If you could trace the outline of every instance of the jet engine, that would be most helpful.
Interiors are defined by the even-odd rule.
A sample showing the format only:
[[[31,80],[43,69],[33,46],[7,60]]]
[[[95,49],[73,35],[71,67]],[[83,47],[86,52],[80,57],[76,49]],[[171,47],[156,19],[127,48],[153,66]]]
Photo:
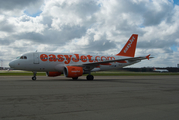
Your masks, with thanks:
[[[62,75],[61,74],[61,72],[46,72],[46,75],[49,77],[54,77]]]
[[[83,75],[83,68],[81,67],[67,66],[65,68],[64,66],[64,71],[63,72],[66,77],[69,77],[76,78]]]

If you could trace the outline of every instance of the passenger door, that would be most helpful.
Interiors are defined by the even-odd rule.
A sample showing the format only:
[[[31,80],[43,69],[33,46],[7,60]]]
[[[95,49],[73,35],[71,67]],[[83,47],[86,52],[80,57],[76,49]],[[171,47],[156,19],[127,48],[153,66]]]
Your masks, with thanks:
[[[37,53],[33,53],[33,63],[35,64],[39,64],[39,54]]]

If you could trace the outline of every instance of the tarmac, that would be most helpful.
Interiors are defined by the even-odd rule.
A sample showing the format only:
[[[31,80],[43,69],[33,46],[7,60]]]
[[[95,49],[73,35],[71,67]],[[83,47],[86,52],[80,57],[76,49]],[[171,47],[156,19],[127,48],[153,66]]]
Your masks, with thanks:
[[[179,75],[172,76],[166,75],[168,76],[95,76],[95,81],[86,81],[85,76],[80,77],[79,80],[75,80],[61,76],[57,77],[53,77],[37,76],[37,81],[32,81],[30,76],[0,76],[0,120],[69,120],[138,120],[179,120]]]

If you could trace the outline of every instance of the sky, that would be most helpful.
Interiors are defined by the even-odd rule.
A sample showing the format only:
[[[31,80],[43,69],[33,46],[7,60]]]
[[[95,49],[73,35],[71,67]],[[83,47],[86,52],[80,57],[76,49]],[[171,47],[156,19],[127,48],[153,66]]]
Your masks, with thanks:
[[[24,53],[37,51],[40,52],[45,52],[49,51],[63,53],[99,54],[103,54],[114,55],[120,52],[122,48],[132,34],[138,34],[138,41],[135,56],[145,56],[149,54],[155,58],[149,60],[145,60],[129,67],[176,67],[179,62],[179,0],[0,0],[0,58],[2,66],[8,66],[9,62]]]

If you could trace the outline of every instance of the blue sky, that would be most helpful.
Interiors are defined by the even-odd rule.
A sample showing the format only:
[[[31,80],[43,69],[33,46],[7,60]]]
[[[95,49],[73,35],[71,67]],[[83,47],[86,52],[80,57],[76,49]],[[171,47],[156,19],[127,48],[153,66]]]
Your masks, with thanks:
[[[173,45],[172,44],[171,49],[175,52],[177,52],[177,47],[179,46]]]
[[[173,0],[175,5],[176,3],[178,5],[179,4],[179,0]]]
[[[35,13],[31,14],[26,10],[25,9],[24,13],[29,16],[33,17],[37,17],[38,16],[43,12],[40,10]]]

